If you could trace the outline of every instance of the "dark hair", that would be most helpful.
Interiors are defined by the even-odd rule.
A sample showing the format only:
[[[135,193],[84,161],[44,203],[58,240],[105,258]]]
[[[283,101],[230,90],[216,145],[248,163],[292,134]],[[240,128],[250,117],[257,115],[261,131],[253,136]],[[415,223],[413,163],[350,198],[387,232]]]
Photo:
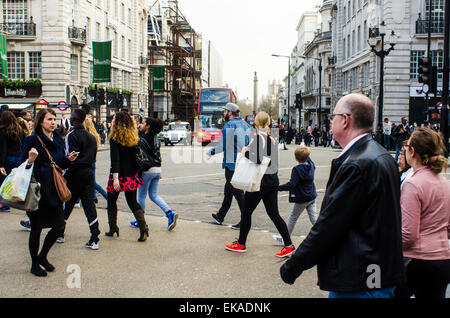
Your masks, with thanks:
[[[147,117],[145,120],[146,125],[150,126],[150,132],[157,134],[162,131],[164,124],[164,122],[158,118],[154,118]]]
[[[73,123],[71,124],[78,125],[82,125],[85,120],[86,116],[86,114],[84,110],[80,109],[76,109],[72,112],[71,117],[71,121],[73,121]]]
[[[42,130],[41,124],[43,123],[45,116],[49,113],[54,116],[56,117],[56,114],[54,110],[49,108],[42,108],[44,109],[40,109],[36,116],[35,120],[33,124],[33,130],[36,132],[41,132]]]
[[[81,108],[86,114],[89,114],[90,112],[90,106],[87,104],[83,104],[82,103]]]
[[[10,111],[3,111],[0,116],[0,128],[1,128],[5,129],[6,133],[7,136],[12,139],[15,140],[19,139],[20,135],[21,129],[14,114]]]

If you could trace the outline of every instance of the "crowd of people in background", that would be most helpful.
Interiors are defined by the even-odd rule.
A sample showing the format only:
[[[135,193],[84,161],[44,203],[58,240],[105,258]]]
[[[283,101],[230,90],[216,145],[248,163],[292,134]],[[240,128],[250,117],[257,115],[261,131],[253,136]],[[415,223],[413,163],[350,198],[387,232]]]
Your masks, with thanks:
[[[225,125],[222,138],[216,146],[208,150],[207,157],[222,153],[225,176],[224,198],[221,209],[211,215],[216,224],[222,224],[234,197],[238,203],[241,214],[240,222],[232,227],[239,232],[239,239],[224,246],[228,251],[244,253],[254,211],[261,201],[279,233],[272,238],[284,247],[276,256],[291,258],[279,268],[282,281],[291,284],[305,271],[317,265],[320,288],[330,292],[329,298],[389,297],[444,298],[450,275],[450,183],[442,174],[447,168],[446,150],[437,125],[408,125],[406,117],[397,126],[387,118],[372,131],[374,107],[370,99],[360,94],[350,94],[341,99],[321,129],[310,122],[298,132],[281,121],[279,141],[271,135],[272,118],[262,111],[255,118],[255,134],[247,134],[251,127],[239,116],[239,106],[229,102],[224,109]],[[157,135],[162,129],[163,121],[152,118],[137,120],[125,110],[117,112],[110,123],[94,123],[87,107],[72,111],[70,119],[62,117],[58,124],[55,111],[51,109],[40,109],[34,118],[26,111],[16,116],[4,107],[0,113],[0,183],[16,167],[26,161],[28,170],[33,168],[33,175],[42,185],[38,211],[26,212],[29,220],[20,223],[30,231],[28,246],[31,260],[31,273],[41,278],[56,269],[47,259],[54,242],[64,243],[64,230],[70,226],[69,215],[80,198],[89,226],[90,236],[85,248],[99,249],[100,232],[94,190],[105,193],[109,230],[105,235],[119,237],[117,198],[124,191],[126,201],[136,220],[130,224],[140,230],[138,241],[145,242],[150,234],[145,217],[145,202],[147,193],[168,218],[168,231],[173,230],[179,217],[158,194],[158,183],[162,173],[160,147]],[[311,147],[330,147],[334,139],[344,150],[332,161],[330,175],[320,211],[316,207],[317,191],[314,183],[315,165],[311,157]],[[261,165],[265,155],[271,160],[257,192],[246,192],[233,188],[232,181],[238,153],[242,153],[252,164]],[[305,143],[295,148],[291,176],[288,182],[280,184],[278,173],[278,143],[291,143],[295,138],[295,144]],[[95,181],[95,165],[98,148],[105,143],[107,137],[110,145],[110,171],[106,192]],[[313,228],[303,242],[296,248],[291,240],[291,234],[300,215],[306,209]],[[66,170],[67,184],[73,196],[66,203],[58,196],[52,176],[52,163]],[[289,200],[293,205],[287,224],[278,211],[278,191],[289,191]],[[378,265],[383,273],[376,287],[368,286],[369,266]],[[148,166],[142,168],[136,158],[139,151],[144,151]],[[42,229],[50,228],[41,247],[40,241]],[[10,212],[9,206],[0,206],[0,212]],[[230,131],[241,136],[226,137]]]

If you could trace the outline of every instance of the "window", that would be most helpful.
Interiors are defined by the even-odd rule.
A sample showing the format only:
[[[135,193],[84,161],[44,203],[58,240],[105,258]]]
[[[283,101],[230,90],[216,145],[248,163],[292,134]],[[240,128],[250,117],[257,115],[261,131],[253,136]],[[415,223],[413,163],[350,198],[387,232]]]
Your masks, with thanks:
[[[437,77],[438,79],[442,79],[443,75],[443,73],[438,71],[443,69],[443,52],[442,50],[438,50],[436,51],[431,51],[432,65],[437,67],[438,73],[437,72]]]
[[[124,59],[125,59],[125,38],[126,37],[122,36],[121,47],[121,58]]]
[[[128,10],[128,23],[130,27],[132,24],[132,11],[130,7]]]
[[[111,83],[112,87],[116,87],[118,86],[117,83],[117,69],[115,68],[111,68]]]
[[[423,50],[413,50],[412,52],[411,50],[410,61],[410,79],[417,79],[418,75],[418,59],[424,57],[425,53],[425,51]]]
[[[89,80],[91,84],[93,81],[93,61],[89,61]]]
[[[362,84],[362,86],[368,86],[370,83],[370,63],[368,62],[366,63],[364,63],[361,68]]]
[[[100,23],[97,22],[96,25],[96,39],[97,41],[101,41],[101,28]]]
[[[351,50],[350,35],[348,35],[347,38],[347,58],[350,58],[351,54]]]
[[[125,4],[123,3],[121,3],[121,21],[124,22],[125,22]]]
[[[348,3],[347,9],[348,7],[348,15],[347,19],[350,20],[351,18],[351,5],[350,1],[348,1],[347,5]]]
[[[358,67],[356,67],[351,70],[351,87],[350,87],[352,90],[358,88],[359,86],[359,74]]]
[[[118,54],[118,36],[117,32],[114,32],[113,54],[113,56],[117,58]]]
[[[344,7],[343,13],[344,17],[344,22],[347,21],[347,14],[346,16],[347,12],[347,8],[345,5]]]
[[[363,46],[364,48],[368,46],[367,39],[368,41],[368,34],[367,21],[364,21],[363,38],[363,42],[364,40]]]
[[[28,22],[27,0],[3,0],[3,19],[4,23],[24,23]]]
[[[430,2],[433,4],[431,5],[432,13],[432,31],[430,32],[437,33],[443,33],[444,31],[444,0],[435,0]],[[429,1],[426,1],[425,19],[428,21],[429,7]]]
[[[356,50],[355,43],[355,32],[353,29],[352,34],[352,55],[354,55]]]
[[[346,40],[344,37],[343,42],[343,60],[347,59],[346,58]]]
[[[78,81],[78,55],[72,54],[71,54],[70,63],[71,61],[70,67],[71,65],[71,80],[74,81]]]
[[[92,41],[91,34],[91,20],[88,16],[87,21],[87,37],[88,45],[91,46],[91,39]]]
[[[8,77],[11,79],[25,79],[25,63],[24,52],[9,52],[7,53],[7,57]]]
[[[343,90],[346,91],[348,90],[348,72],[344,72],[343,75]]]
[[[132,60],[132,56],[131,52],[132,53],[131,47],[132,43],[131,45],[131,40],[128,40],[128,60],[131,64]]]
[[[352,14],[355,15],[356,13],[356,8],[355,5],[356,7],[355,1],[357,0],[352,0]]]
[[[41,52],[29,52],[29,78],[41,78],[42,71],[41,56]]]
[[[361,28],[362,27],[358,26],[357,31],[357,52],[360,52],[361,48]]]

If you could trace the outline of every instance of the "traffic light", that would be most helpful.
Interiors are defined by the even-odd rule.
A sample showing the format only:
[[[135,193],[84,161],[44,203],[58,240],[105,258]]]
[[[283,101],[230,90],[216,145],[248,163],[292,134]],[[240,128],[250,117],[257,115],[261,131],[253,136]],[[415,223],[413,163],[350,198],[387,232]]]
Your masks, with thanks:
[[[97,90],[97,101],[98,105],[105,105],[105,90],[101,88]]]
[[[431,80],[429,88],[430,88],[429,91],[430,93],[434,94],[434,97],[437,97],[437,72],[438,74],[437,68],[436,66],[432,66],[431,71]]]
[[[418,82],[429,86],[427,87],[431,87],[432,77],[432,70],[431,59],[427,57],[423,57],[418,59],[418,74],[419,74],[418,78]]]
[[[296,108],[301,109],[302,109],[303,105],[302,100],[302,92],[300,91],[297,95],[296,93],[295,106]]]

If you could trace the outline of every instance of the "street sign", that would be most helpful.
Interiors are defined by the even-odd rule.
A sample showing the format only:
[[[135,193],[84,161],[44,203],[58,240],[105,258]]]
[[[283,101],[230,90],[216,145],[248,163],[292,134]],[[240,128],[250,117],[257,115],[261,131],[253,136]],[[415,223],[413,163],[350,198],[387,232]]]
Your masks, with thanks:
[[[36,104],[36,109],[38,109],[47,108],[48,104],[48,102],[44,99],[39,100]]]
[[[60,103],[59,101],[57,108],[62,111],[64,111],[68,109],[70,107],[66,102],[62,101]]]

